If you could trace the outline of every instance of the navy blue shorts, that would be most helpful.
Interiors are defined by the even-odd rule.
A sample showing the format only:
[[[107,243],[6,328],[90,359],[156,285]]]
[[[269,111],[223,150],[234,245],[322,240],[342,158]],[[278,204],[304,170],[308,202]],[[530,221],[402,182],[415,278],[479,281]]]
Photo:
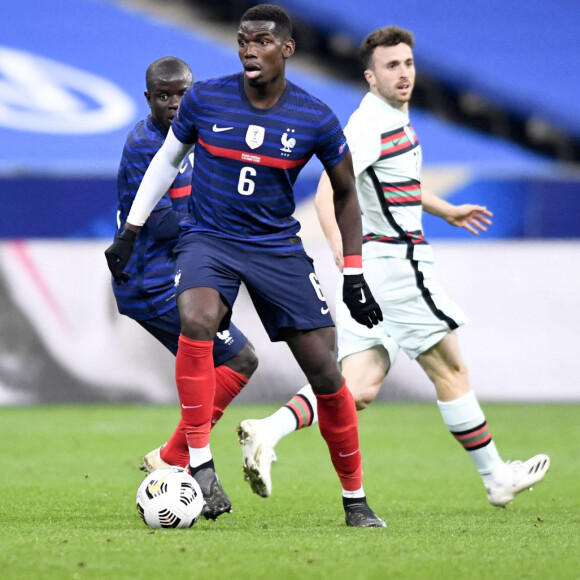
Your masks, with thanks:
[[[198,232],[182,233],[176,249],[177,258],[176,269],[176,291],[178,295],[185,290],[196,287],[209,287],[218,290],[231,311],[222,321],[222,326],[227,324],[242,281],[246,287],[264,327],[272,341],[284,340],[281,331],[289,328],[303,331],[334,326],[327,303],[315,273],[312,260],[305,252],[298,238],[296,244],[282,247],[270,246],[261,246],[236,242]]]
[[[136,321],[158,340],[170,351],[175,355],[177,354],[179,336],[181,331],[180,319],[177,305],[166,313],[153,319]],[[215,367],[219,366],[230,360],[240,352],[248,341],[247,337],[233,324],[230,324],[229,328],[217,334],[214,340],[213,355]]]

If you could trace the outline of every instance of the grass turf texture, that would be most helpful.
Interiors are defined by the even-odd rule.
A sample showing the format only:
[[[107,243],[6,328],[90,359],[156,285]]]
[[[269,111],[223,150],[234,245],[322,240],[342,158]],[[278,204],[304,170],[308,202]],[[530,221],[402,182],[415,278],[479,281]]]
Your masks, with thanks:
[[[273,495],[265,500],[253,494],[242,479],[241,454],[233,429],[244,418],[265,416],[275,407],[233,405],[212,433],[212,449],[220,478],[233,503],[235,513],[222,515],[216,523],[202,519],[189,530],[151,530],[142,523],[135,508],[135,493],[144,475],[137,469],[141,456],[164,441],[177,421],[177,407],[116,406],[0,408],[0,440],[2,444],[2,492],[0,506],[0,574],[3,579],[91,579],[272,578],[406,578],[419,579],[510,578],[575,579],[580,577],[579,537],[580,467],[578,444],[580,437],[579,405],[484,405],[488,421],[503,458],[526,458],[541,451],[550,454],[553,464],[544,482],[531,492],[525,491],[505,510],[491,507],[470,460],[445,429],[435,405],[409,404],[375,404],[359,415],[366,490],[370,505],[388,522],[388,529],[354,529],[345,527],[339,484],[317,426],[283,439],[277,447],[278,461],[273,467]]]

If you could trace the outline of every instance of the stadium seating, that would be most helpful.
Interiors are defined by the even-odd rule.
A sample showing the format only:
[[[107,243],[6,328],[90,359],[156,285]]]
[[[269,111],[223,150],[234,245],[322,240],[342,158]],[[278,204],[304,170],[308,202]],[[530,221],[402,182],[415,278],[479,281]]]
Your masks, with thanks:
[[[22,19],[20,1],[6,0],[0,26],[0,173],[3,189],[18,192],[0,216],[0,235],[7,237],[110,237],[114,225],[116,169],[125,135],[135,122],[147,113],[144,91],[144,70],[149,63],[161,56],[172,54],[190,62],[197,78],[205,78],[240,70],[234,47],[214,42],[201,32],[174,26],[123,6],[91,0],[61,0],[57,9],[42,0],[28,0],[35,19]],[[507,141],[485,135],[445,122],[417,109],[413,114],[413,123],[424,147],[425,166],[460,166],[469,170],[469,176],[463,185],[491,172],[519,171],[548,173],[552,164],[547,158],[527,151]],[[358,88],[299,70],[290,64],[289,77],[330,104],[344,124],[364,93]],[[320,170],[318,162],[314,159],[304,171],[297,185],[298,201],[311,195]],[[319,17],[323,10],[312,8],[304,15]],[[477,191],[480,200],[485,202],[485,191]],[[348,12],[341,9],[341,19],[348,19]],[[64,207],[68,220],[61,219]],[[511,232],[524,231],[516,227]]]
[[[145,68],[156,58],[172,54],[189,62],[198,80],[240,70],[234,41],[213,40],[202,28],[189,29],[119,3],[101,0],[3,0],[0,22],[0,307],[3,321],[0,344],[0,405],[46,402],[127,401],[174,402],[173,359],[133,321],[116,314],[103,252],[114,232],[116,206],[116,172],[126,134],[149,111],[143,96]],[[578,173],[508,141],[459,126],[413,107],[412,121],[424,148],[424,183],[453,200],[486,203],[494,212],[494,227],[472,245],[435,238],[470,235],[426,217],[425,229],[434,246],[443,248],[437,259],[441,279],[476,324],[465,329],[465,352],[475,387],[483,400],[578,400],[573,348],[578,315],[568,307],[574,300],[579,244],[570,240],[545,244],[545,238],[580,238]],[[269,342],[246,294],[236,303],[237,324],[248,331],[260,357],[259,376],[241,397],[285,401],[304,380],[299,368],[291,366],[285,344]],[[450,3],[418,1],[388,8],[391,19],[417,32],[417,57],[434,71],[443,64],[450,69],[449,79],[483,82],[472,57],[462,69],[439,50],[456,41],[448,25],[456,16],[450,12],[443,26],[435,9]],[[357,24],[359,38],[382,21],[373,10],[386,4],[359,0],[350,6],[339,0],[302,5],[297,11],[312,22],[323,9],[326,24],[336,30]],[[362,88],[306,71],[289,61],[289,78],[329,103],[344,124],[362,97]],[[551,84],[524,91],[534,112],[555,103],[572,116],[575,104],[564,100],[576,80],[558,68],[558,58],[552,58]],[[400,357],[384,395],[432,399],[432,393],[414,372],[405,357]],[[306,234],[317,231],[311,199],[321,166],[312,160],[297,182],[298,213]],[[321,233],[310,249],[331,307],[337,273]],[[504,61],[491,53],[489,59],[501,78],[495,94],[506,92],[512,80]],[[561,48],[562,61],[576,43],[564,34],[542,43],[546,51]],[[489,0],[489,11],[478,0],[462,4],[481,7],[480,27],[498,1]],[[562,15],[551,5],[548,32]],[[509,33],[523,43],[524,24]],[[539,364],[529,364],[530,353],[541,353]],[[477,39],[478,50],[485,56],[486,40]],[[457,18],[469,9],[457,2]],[[426,25],[410,19],[424,15]],[[561,92],[561,101],[546,98]],[[525,4],[533,12],[537,0]],[[512,14],[507,25],[518,24]],[[502,243],[486,243],[495,237]]]
[[[557,5],[538,0],[507,2],[503,0],[471,0],[465,3],[454,0],[414,0],[411,4],[404,2],[377,2],[373,0],[336,0],[319,4],[308,0],[280,0],[279,4],[313,24],[323,28],[328,33],[352,38],[356,46],[368,32],[380,26],[395,24],[413,31],[416,37],[415,55],[419,67],[430,74],[443,79],[466,92],[473,92],[513,110],[536,116],[580,137],[580,75],[574,70],[574,63],[580,50],[580,39],[577,29],[580,18],[580,4],[572,0],[559,0]]]

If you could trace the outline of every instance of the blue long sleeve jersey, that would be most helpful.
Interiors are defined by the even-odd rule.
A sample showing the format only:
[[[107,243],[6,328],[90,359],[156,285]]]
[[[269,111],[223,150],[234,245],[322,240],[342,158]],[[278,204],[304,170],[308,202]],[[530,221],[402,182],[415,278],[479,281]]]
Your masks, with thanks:
[[[119,312],[137,320],[147,320],[163,314],[175,306],[174,278],[175,272],[175,259],[173,251],[178,239],[179,223],[187,214],[187,205],[191,192],[193,154],[191,151],[184,161],[177,176],[172,185],[159,202],[139,233],[134,252],[125,270],[131,278],[128,283],[112,284]],[[117,187],[118,191],[118,208],[117,233],[121,232],[142,179],[152,159],[164,142],[167,132],[153,117],[149,116],[144,120],[140,121],[128,135],[124,147],[118,173]]]

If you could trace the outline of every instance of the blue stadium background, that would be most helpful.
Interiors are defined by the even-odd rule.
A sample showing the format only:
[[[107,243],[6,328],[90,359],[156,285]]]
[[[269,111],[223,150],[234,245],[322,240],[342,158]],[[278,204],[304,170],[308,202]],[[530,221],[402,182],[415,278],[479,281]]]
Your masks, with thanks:
[[[249,3],[242,0],[63,0],[3,0],[0,9],[0,405],[127,401],[175,403],[174,358],[134,322],[116,312],[103,252],[113,235],[116,209],[116,171],[127,132],[149,112],[143,94],[145,68],[160,56],[175,55],[190,63],[198,80],[239,70],[233,23]],[[478,238],[426,215],[424,229],[436,252],[439,279],[473,322],[461,330],[462,350],[469,364],[471,383],[481,400],[579,401],[575,349],[580,310],[575,307],[580,276],[580,169],[580,77],[576,63],[580,42],[573,26],[580,21],[580,5],[564,0],[547,5],[539,0],[496,0],[396,2],[280,0],[301,27],[297,54],[312,64],[314,34],[324,34],[340,47],[353,47],[374,27],[394,23],[410,29],[416,34],[415,56],[420,79],[429,78],[434,91],[416,92],[411,118],[424,150],[424,184],[457,204],[466,201],[485,204],[494,212],[494,226]],[[239,401],[286,401],[305,380],[283,343],[270,343],[243,288],[234,310],[235,323],[247,332],[260,357],[260,366]],[[501,110],[500,118],[520,117],[567,156],[550,157],[547,150],[455,123],[449,112],[457,104],[438,91],[441,86]],[[307,66],[297,57],[289,62],[288,77],[330,104],[344,124],[365,92],[364,82],[347,82],[329,55],[330,68]],[[321,167],[315,159],[303,170],[296,187],[304,238],[332,310],[338,274],[314,216],[312,198]],[[401,354],[379,396],[383,399],[433,400],[432,387],[417,365]],[[197,18],[160,18],[173,5],[195,6]],[[222,10],[220,28],[209,27],[209,8]],[[237,5],[238,15],[226,20],[226,6]],[[442,95],[446,109],[428,108],[429,100],[441,104]]]
[[[234,42],[219,44],[200,31],[174,26],[120,3],[91,0],[60,0],[56,3],[39,0],[4,0],[0,25],[0,193],[2,200],[0,231],[1,238],[81,238],[110,237],[114,224],[116,168],[126,133],[147,111],[143,94],[145,67],[157,57],[172,54],[190,62],[197,79],[239,70]],[[573,24],[580,21],[580,5],[567,0],[551,5],[536,0],[452,2],[377,3],[372,1],[317,3],[301,0],[277,2],[314,25],[345,34],[358,41],[379,23],[395,22],[416,32],[418,70],[491,99],[505,108],[520,110],[580,136],[580,73],[572,64],[580,43]],[[418,109],[413,111],[413,122],[424,148],[425,167],[461,167],[469,177],[447,192],[457,203],[465,199],[486,204],[495,211],[495,224],[487,238],[567,238],[579,236],[580,197],[577,192],[578,176],[574,166],[567,166],[507,141],[446,122]],[[290,65],[289,77],[330,104],[344,124],[362,96],[360,87],[303,72]],[[87,118],[109,114],[96,95],[84,89],[83,82],[74,83],[60,70],[51,68],[55,63],[111,84],[113,93],[103,89],[104,98],[122,101],[121,115],[114,127],[87,127]],[[311,196],[320,166],[313,160],[300,179],[297,190],[299,200]],[[467,235],[427,218],[426,229],[431,237]],[[44,119],[41,130],[35,130],[35,117]],[[50,116],[59,129],[51,129]]]

